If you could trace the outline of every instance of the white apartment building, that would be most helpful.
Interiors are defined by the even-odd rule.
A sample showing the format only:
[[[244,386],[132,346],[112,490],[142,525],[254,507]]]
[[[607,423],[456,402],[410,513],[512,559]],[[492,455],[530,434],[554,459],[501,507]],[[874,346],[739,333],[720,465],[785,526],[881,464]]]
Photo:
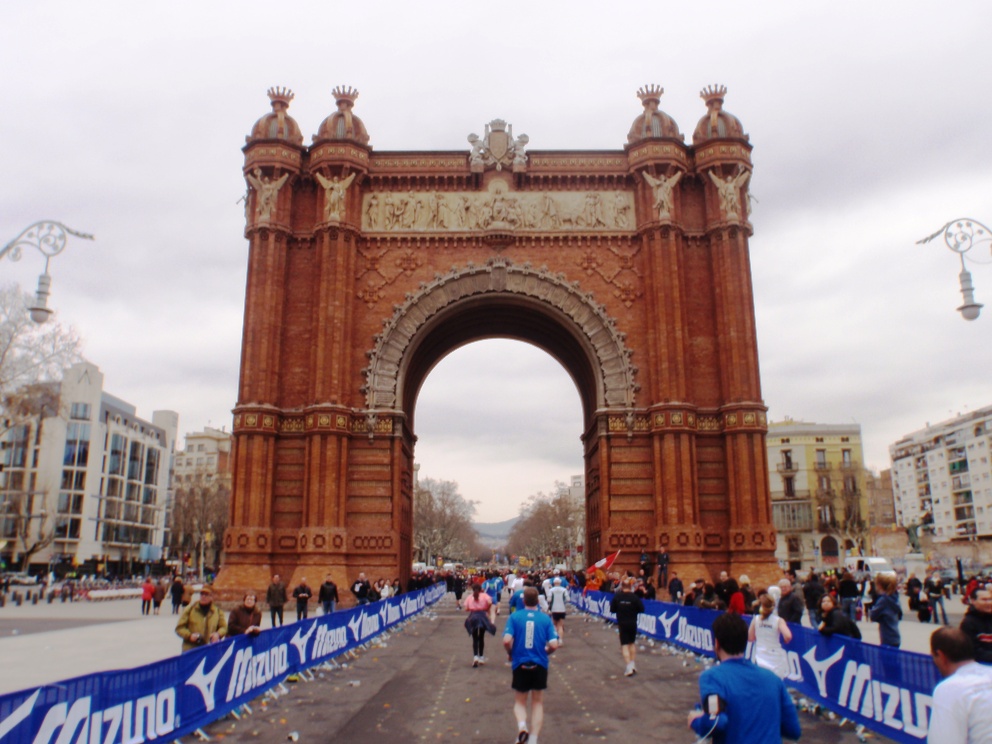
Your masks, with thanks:
[[[64,371],[62,382],[48,384],[53,404],[43,415],[7,427],[0,441],[3,470],[0,481],[0,554],[11,568],[19,568],[26,535],[29,543],[47,535],[51,542],[31,557],[30,571],[38,573],[53,569],[62,574],[74,566],[79,573],[127,574],[140,570],[141,563],[160,559],[164,535],[164,509],[171,486],[171,470],[179,416],[174,411],[154,411],[151,422],[137,417],[136,407],[104,391],[104,375],[91,363],[81,362]]]
[[[992,536],[992,420],[992,405],[911,433],[889,447],[897,521],[901,526],[921,525],[930,526],[936,542]]]

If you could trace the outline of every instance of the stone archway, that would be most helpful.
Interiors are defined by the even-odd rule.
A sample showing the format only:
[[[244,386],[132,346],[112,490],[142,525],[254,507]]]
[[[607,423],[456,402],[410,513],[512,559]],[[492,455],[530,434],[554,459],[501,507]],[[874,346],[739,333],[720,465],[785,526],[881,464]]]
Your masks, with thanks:
[[[514,323],[513,336],[536,343],[557,358],[574,377],[584,368],[588,379],[578,380],[587,420],[597,409],[633,410],[637,388],[634,381],[636,369],[631,363],[631,351],[626,348],[624,336],[593,297],[546,269],[535,270],[528,266],[517,267],[503,259],[493,258],[484,265],[455,269],[424,284],[394,311],[372,348],[364,389],[367,410],[372,415],[412,410],[412,396],[439,355],[468,341],[492,333],[498,334],[506,331],[499,320],[483,317],[454,329],[445,317],[470,313],[473,305],[489,315],[501,307],[528,307],[521,314],[551,319],[554,330],[565,330],[566,338],[555,338],[536,322]],[[438,350],[424,340],[438,323],[445,326]],[[410,374],[416,381],[411,392],[404,394],[401,381]],[[428,353],[420,350],[425,344],[432,347]],[[426,353],[428,362],[420,361]]]
[[[309,147],[287,111],[291,92],[272,89],[273,112],[257,122],[244,149],[248,264],[241,374],[234,416],[234,490],[220,589],[263,588],[273,570],[296,579],[330,574],[344,587],[360,572],[406,577],[410,571],[415,401],[431,367],[451,350],[477,339],[503,335],[531,342],[554,356],[575,380],[583,404],[588,556],[594,559],[621,548],[620,567],[635,567],[640,552],[667,548],[671,564],[686,574],[748,573],[756,583],[777,578],[765,446],[766,419],[760,388],[748,249],[747,183],[751,147],[738,121],[715,104],[700,121],[690,146],[656,105],[661,89],[651,86],[639,91],[645,107],[621,151],[526,150],[527,139],[497,118],[466,152],[373,152],[365,125],[351,111],[358,92],[338,88],[338,110],[322,124]],[[722,104],[723,89],[712,88],[703,97]]]

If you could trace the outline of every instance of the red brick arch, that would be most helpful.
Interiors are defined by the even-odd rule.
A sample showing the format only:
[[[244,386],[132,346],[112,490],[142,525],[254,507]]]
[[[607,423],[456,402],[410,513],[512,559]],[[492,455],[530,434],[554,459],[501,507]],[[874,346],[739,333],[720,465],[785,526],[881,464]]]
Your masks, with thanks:
[[[492,148],[481,152],[379,152],[368,146],[364,127],[323,127],[309,148],[282,108],[256,126],[245,147],[247,278],[241,372],[234,416],[234,482],[221,589],[262,588],[273,570],[287,576],[329,572],[345,587],[360,570],[378,578],[410,573],[416,398],[427,374],[447,353],[474,340],[507,336],[535,344],[558,360],[575,381],[583,405],[588,559],[622,549],[620,565],[633,568],[641,551],[667,547],[672,565],[690,573],[747,572],[756,583],[777,577],[765,449],[766,411],[761,398],[749,257],[746,177],[751,168],[751,146],[739,130],[697,128],[698,144],[686,145],[679,136],[637,125],[623,150],[588,151],[514,150],[499,121],[492,121]]]

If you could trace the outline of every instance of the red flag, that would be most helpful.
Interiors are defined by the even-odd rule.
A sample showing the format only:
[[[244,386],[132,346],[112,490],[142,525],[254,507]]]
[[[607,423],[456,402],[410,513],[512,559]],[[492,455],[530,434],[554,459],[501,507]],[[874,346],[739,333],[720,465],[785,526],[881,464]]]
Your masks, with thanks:
[[[614,553],[601,559],[591,566],[586,571],[587,574],[594,574],[597,569],[603,570],[604,572],[609,570],[621,552],[619,550]]]

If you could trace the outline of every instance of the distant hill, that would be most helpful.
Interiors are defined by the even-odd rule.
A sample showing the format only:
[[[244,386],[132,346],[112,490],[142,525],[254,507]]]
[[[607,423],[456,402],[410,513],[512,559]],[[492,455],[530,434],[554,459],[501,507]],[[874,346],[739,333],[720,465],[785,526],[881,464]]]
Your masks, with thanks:
[[[494,548],[503,547],[505,544],[513,527],[519,519],[519,517],[515,517],[501,522],[493,523],[474,523],[473,526],[480,536],[480,541],[488,547]]]

